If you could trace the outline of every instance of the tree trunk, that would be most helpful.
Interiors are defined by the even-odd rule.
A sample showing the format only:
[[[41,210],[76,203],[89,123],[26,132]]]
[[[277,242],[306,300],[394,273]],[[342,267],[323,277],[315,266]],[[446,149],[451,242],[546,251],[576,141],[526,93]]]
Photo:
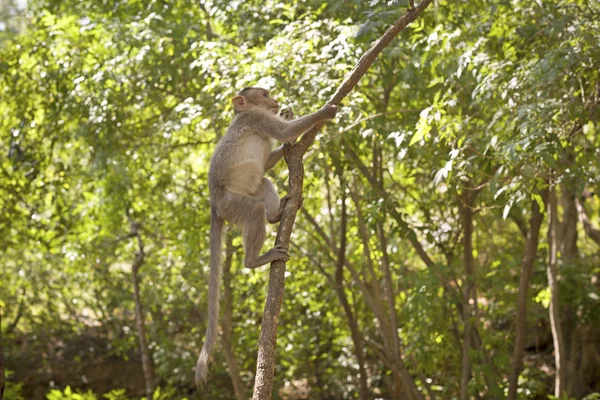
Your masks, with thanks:
[[[346,197],[346,188],[342,170],[339,175],[340,185],[342,193],[340,236],[340,242],[336,267],[335,276],[335,291],[347,317],[358,365],[359,369],[359,385],[360,391],[359,396],[361,400],[368,400],[369,394],[364,355],[363,351],[364,347],[363,340],[358,324],[348,300],[344,288],[343,270],[345,262],[345,256],[347,241],[347,220]]]
[[[245,400],[246,397],[244,385],[240,375],[237,361],[235,356],[234,349],[231,339],[232,331],[233,293],[231,283],[232,279],[231,268],[233,255],[235,251],[232,242],[232,238],[228,231],[226,242],[226,255],[223,267],[223,281],[224,291],[223,295],[224,299],[222,323],[222,340],[224,353],[230,376],[233,385],[235,396],[237,400]]]
[[[272,394],[275,363],[275,348],[278,322],[284,292],[285,262],[278,261],[271,264],[268,292],[263,316],[257,361],[257,369],[253,396],[253,400],[263,400],[270,399]],[[285,204],[275,244],[289,248],[290,237],[301,199],[303,186],[303,156],[313,143],[316,135],[323,124],[319,124],[303,135],[297,144],[286,145],[284,151],[284,157],[289,169],[289,190],[290,200]],[[416,19],[433,0],[423,0],[420,4],[406,12],[361,58],[330,100],[328,104],[339,105],[342,99],[352,90],[374,61],[379,54],[408,24]]]
[[[582,359],[584,353],[590,354],[592,350],[586,349],[585,343],[590,341],[586,338],[587,328],[580,325],[580,319],[577,312],[576,306],[569,306],[566,310],[562,310],[564,347],[562,365],[564,372],[564,385],[561,389],[571,398],[580,398],[589,392],[590,388],[586,385],[584,377],[585,373],[582,367]],[[578,241],[578,223],[580,219],[579,207],[575,188],[575,182],[567,181],[561,185],[561,201],[563,208],[562,222],[560,226],[560,241],[557,246],[560,250],[561,264],[573,264],[579,262]]]
[[[365,217],[360,204],[361,199],[357,187],[357,180],[355,176],[354,182],[350,189],[350,193],[356,208],[355,212],[358,223],[359,236],[361,237],[363,246],[363,257],[365,260],[365,280],[366,284],[370,289],[361,289],[368,305],[377,320],[379,324],[378,330],[383,341],[384,350],[391,368],[395,375],[399,376],[401,386],[404,393],[404,397],[410,400],[415,399],[421,400],[423,398],[417,387],[415,382],[405,366],[400,350],[395,344],[399,344],[398,338],[397,327],[391,324],[389,315],[386,311],[386,304],[381,294],[384,290],[381,285],[376,273],[371,253],[369,247],[370,236]]]
[[[138,252],[136,252],[131,274],[134,295],[136,324],[140,348],[147,400],[152,400],[155,386],[155,373],[151,354],[147,342],[145,328],[145,321],[140,293],[140,280],[138,274],[139,270],[143,264],[145,258],[144,245],[140,234],[138,230],[139,224],[132,219],[128,211],[127,214],[130,224],[130,236],[137,238],[138,248]]]
[[[524,256],[522,262],[519,283],[517,306],[517,317],[514,348],[511,363],[511,369],[509,377],[509,385],[508,400],[516,400],[518,384],[518,379],[523,363],[523,356],[526,338],[527,328],[527,308],[529,281],[531,277],[536,257],[539,240],[539,234],[543,216],[537,201],[533,201],[529,231],[528,229]]]
[[[559,249],[561,254],[561,260],[564,262],[572,261],[578,257],[577,242],[578,238],[577,227],[578,219],[578,214],[575,191],[571,188],[571,184],[566,183],[561,186],[562,197],[561,195],[563,210],[562,222],[560,225]]]
[[[4,351],[2,339],[2,316],[3,308],[0,304],[0,400],[2,400],[4,392],[5,384],[4,361]]]
[[[565,354],[564,339],[560,319],[559,296],[557,258],[557,234],[558,224],[556,191],[555,187],[551,187],[549,193],[547,209],[548,215],[548,238],[549,254],[547,266],[547,275],[550,292],[550,304],[549,308],[550,320],[554,345],[556,370],[555,383],[555,396],[559,398],[565,389],[565,370],[563,365]]]
[[[136,323],[142,362],[143,374],[144,372],[145,386],[147,399],[153,399],[155,377],[152,359],[147,343],[146,337],[144,317],[140,295],[139,285],[138,268],[132,268],[132,281],[134,290],[135,310]]]
[[[398,325],[396,316],[395,293],[392,284],[392,279],[389,260],[387,246],[387,242],[382,222],[378,224],[377,228],[382,254],[382,267],[384,268],[385,284],[384,290],[386,296],[390,321],[390,328],[392,351],[396,358],[401,364],[399,368],[401,372],[400,376],[403,378],[404,388],[408,393],[409,398],[422,399],[423,397],[416,386],[415,381],[406,368],[402,360],[402,355],[398,333]],[[429,390],[429,396],[430,400],[434,399],[434,393]]]
[[[359,370],[359,396],[360,400],[365,400],[369,399],[369,389],[367,381],[367,374],[365,365],[366,365],[364,354],[364,344],[362,334],[360,331],[358,324],[348,300],[348,299],[344,291],[343,281],[340,286],[336,288],[336,292],[346,315],[351,333],[351,338],[354,345],[354,350]],[[337,279],[335,284],[338,284]]]
[[[470,353],[472,345],[472,337],[473,333],[472,324],[472,311],[471,303],[475,286],[473,250],[472,242],[473,226],[473,205],[476,193],[465,191],[463,195],[462,217],[463,223],[463,253],[465,273],[465,280],[463,286],[463,319],[464,323],[462,363],[460,395],[461,400],[468,400],[468,385],[471,374],[471,368]]]

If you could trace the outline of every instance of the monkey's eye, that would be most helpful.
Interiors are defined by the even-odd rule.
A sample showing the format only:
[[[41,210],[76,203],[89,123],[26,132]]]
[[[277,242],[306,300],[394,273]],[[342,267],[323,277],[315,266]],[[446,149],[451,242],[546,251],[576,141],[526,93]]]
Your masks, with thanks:
[[[265,97],[269,97],[269,96],[268,92],[264,92],[263,95]]]

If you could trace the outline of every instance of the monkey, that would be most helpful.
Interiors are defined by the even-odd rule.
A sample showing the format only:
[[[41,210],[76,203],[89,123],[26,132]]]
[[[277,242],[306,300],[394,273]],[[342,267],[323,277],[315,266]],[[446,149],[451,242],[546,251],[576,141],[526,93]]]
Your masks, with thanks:
[[[278,260],[287,261],[290,255],[283,246],[277,245],[261,255],[261,250],[266,238],[265,218],[270,223],[279,223],[285,205],[289,197],[285,195],[281,199],[271,181],[264,176],[283,156],[283,145],[272,151],[273,139],[289,144],[317,124],[334,118],[337,112],[337,106],[326,105],[314,113],[292,120],[285,120],[293,114],[284,111],[278,116],[279,103],[270,97],[269,91],[256,87],[243,88],[233,99],[234,117],[225,135],[217,143],[209,165],[208,179],[210,198],[210,271],[208,301],[208,319],[205,340],[197,362],[195,379],[198,386],[206,382],[209,357],[217,338],[219,311],[219,294],[222,271],[221,258],[222,234],[224,221],[240,226],[242,230],[244,254],[244,267],[255,268]]]

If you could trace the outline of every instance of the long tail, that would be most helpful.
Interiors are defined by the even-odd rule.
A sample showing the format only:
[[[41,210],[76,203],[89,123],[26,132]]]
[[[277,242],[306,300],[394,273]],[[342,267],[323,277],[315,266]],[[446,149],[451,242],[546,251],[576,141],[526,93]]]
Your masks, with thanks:
[[[199,386],[207,382],[207,378],[209,357],[217,339],[219,316],[219,307],[220,285],[222,272],[221,257],[221,248],[223,225],[223,219],[219,217],[214,207],[211,207],[210,238],[210,276],[208,300],[208,320],[205,340],[197,362],[195,378],[196,384]]]

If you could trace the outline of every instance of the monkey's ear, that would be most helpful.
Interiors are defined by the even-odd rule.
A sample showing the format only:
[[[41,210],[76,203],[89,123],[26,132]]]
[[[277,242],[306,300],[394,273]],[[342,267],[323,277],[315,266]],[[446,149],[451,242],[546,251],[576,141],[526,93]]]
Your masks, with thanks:
[[[246,108],[247,104],[245,97],[241,95],[234,96],[231,100],[234,106],[235,110],[240,111]]]

